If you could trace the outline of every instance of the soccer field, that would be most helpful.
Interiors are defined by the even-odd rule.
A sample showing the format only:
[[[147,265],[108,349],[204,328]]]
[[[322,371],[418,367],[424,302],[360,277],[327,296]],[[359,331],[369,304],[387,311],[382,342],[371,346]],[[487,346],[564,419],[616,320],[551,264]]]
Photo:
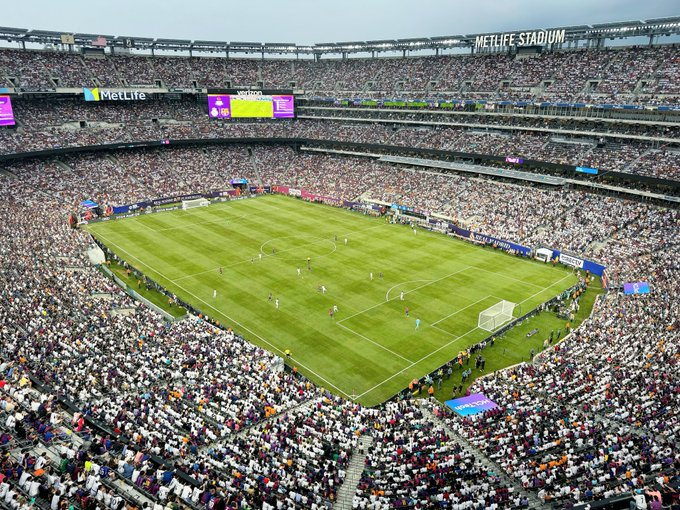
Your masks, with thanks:
[[[504,299],[519,304],[514,314],[525,313],[578,281],[569,269],[540,264],[422,230],[415,235],[410,228],[345,210],[275,195],[215,204],[202,208],[159,213],[87,225],[87,229],[114,252],[185,301],[254,342],[281,356],[287,348],[292,354],[291,365],[323,387],[369,406],[380,403],[408,385],[413,378],[421,377],[457,355],[459,351],[490,335],[477,327],[479,313]],[[339,309],[333,319],[328,312],[335,306]],[[307,258],[311,258],[311,270],[307,268]]]

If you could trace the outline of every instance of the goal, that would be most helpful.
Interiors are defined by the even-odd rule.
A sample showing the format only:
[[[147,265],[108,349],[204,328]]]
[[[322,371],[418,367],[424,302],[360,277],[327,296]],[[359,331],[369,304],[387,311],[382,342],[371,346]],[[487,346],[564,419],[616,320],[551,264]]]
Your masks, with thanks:
[[[198,198],[200,199],[184,200],[182,202],[182,209],[185,210],[197,207],[202,207],[210,205],[210,201],[204,198]]]
[[[480,312],[478,320],[478,328],[491,332],[494,331],[503,325],[512,320],[513,316],[513,311],[516,305],[517,304],[503,300]]]

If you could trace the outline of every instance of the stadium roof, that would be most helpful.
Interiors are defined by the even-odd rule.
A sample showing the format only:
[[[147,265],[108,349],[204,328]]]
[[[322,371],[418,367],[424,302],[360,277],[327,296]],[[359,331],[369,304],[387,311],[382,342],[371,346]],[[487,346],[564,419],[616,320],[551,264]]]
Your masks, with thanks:
[[[100,34],[87,34],[5,27],[0,27],[0,39],[12,43],[28,44],[64,44],[63,36],[73,37],[73,45],[80,47],[108,47],[114,49],[130,49],[158,51],[222,52],[276,54],[284,53],[322,55],[326,54],[377,53],[399,51],[437,50],[451,48],[474,48],[477,37],[491,35],[492,33],[365,41],[319,43],[312,45],[298,45],[294,43],[263,42],[231,42],[104,35]],[[580,41],[603,41],[609,39],[621,39],[644,36],[652,38],[680,34],[680,17],[668,17],[655,19],[585,25],[519,30],[514,32],[534,32],[550,30],[565,30],[565,44]]]

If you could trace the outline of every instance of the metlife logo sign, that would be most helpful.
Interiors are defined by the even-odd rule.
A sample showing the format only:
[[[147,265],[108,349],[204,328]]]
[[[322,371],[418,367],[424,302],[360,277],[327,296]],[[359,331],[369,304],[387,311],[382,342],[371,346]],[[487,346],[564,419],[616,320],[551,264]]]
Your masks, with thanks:
[[[84,98],[86,102],[111,101],[139,101],[147,99],[147,95],[145,92],[135,91],[114,91],[97,88],[83,88]]]

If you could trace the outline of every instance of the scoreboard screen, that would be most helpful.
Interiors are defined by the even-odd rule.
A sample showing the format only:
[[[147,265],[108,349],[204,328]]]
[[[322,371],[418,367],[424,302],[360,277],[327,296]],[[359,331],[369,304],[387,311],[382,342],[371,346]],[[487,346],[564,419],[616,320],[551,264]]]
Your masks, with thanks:
[[[10,97],[9,95],[0,95],[0,126],[8,126],[15,125],[15,121],[12,108]]]
[[[208,94],[208,114],[210,118],[219,119],[246,118],[294,118],[294,95],[274,95],[252,94],[239,95],[229,94]]]

